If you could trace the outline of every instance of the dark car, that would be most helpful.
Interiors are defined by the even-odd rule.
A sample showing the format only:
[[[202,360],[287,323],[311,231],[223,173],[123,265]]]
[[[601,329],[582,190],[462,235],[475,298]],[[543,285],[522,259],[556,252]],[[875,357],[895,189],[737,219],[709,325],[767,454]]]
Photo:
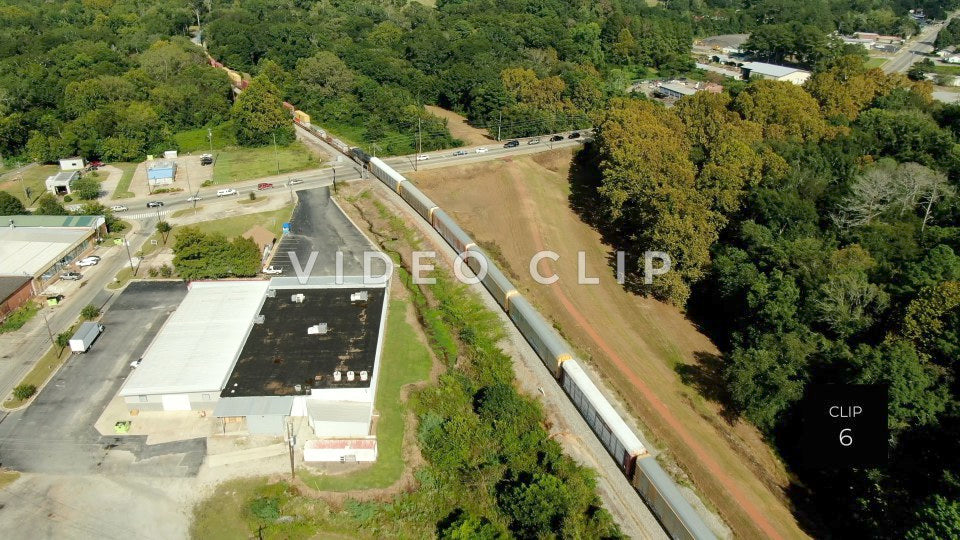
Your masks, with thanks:
[[[582,137],[580,136],[582,135],[578,132],[574,132],[570,134],[569,134],[567,138],[570,139],[574,139]]]
[[[72,271],[67,271],[69,272],[64,272],[60,275],[60,279],[63,280],[77,281],[81,279],[82,275],[78,272]]]
[[[555,135],[550,138],[550,142],[555,142],[564,140],[564,137],[561,135]]]
[[[161,201],[149,201],[146,206],[149,208],[161,207],[165,204]]]
[[[201,165],[209,165],[213,164],[213,156],[210,154],[203,154],[201,157]]]
[[[511,148],[518,147],[520,144],[518,140],[511,140],[504,144],[504,148]]]
[[[459,156],[466,155],[469,153],[465,150],[457,150],[451,155],[455,156]]]

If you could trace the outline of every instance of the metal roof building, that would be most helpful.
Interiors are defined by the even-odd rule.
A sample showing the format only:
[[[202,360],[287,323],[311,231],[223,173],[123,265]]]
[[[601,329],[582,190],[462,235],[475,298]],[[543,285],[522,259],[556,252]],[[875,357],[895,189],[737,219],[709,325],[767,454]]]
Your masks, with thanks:
[[[800,85],[804,83],[811,76],[811,72],[797,68],[761,62],[746,62],[741,65],[745,78],[755,77],[789,82]]]
[[[220,391],[233,370],[235,362],[264,299],[269,283],[265,281],[227,281],[205,282],[191,282],[189,292],[175,312],[168,319],[143,356],[142,363],[128,378],[120,392],[130,409],[153,410],[170,410],[211,409],[218,399]]]
[[[34,290],[41,290],[72,262],[93,249],[99,232],[104,231],[104,216],[17,216],[0,216],[0,267],[0,275],[15,275],[28,277],[34,280]]]

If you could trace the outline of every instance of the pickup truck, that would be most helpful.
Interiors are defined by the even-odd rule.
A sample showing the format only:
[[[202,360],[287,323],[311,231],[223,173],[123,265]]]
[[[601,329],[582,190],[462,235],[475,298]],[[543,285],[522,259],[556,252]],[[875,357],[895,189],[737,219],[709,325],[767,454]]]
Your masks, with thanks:
[[[264,267],[262,271],[264,274],[271,275],[275,275],[282,274],[282,268],[279,268],[271,265],[271,266]]]

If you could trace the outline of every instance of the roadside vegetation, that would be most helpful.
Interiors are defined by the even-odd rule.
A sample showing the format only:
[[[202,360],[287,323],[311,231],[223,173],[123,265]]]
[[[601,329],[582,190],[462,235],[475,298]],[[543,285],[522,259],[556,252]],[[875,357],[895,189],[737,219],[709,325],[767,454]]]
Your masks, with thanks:
[[[11,332],[18,330],[37,314],[41,308],[40,304],[34,301],[30,301],[8,314],[0,324],[0,334]]]
[[[134,173],[137,167],[137,163],[111,163],[109,164],[122,170],[122,175],[111,197],[113,199],[118,199],[131,198],[135,196],[133,192],[129,190]]]
[[[54,344],[16,386],[14,393],[3,402],[2,406],[7,409],[15,409],[25,404],[38,391],[69,357],[71,353],[68,348],[63,348]],[[75,327],[71,327],[68,331],[71,337]],[[16,389],[22,390],[18,395]],[[34,391],[28,391],[31,387]]]
[[[215,152],[215,160],[212,184],[223,184],[287,173],[319,167],[322,162],[316,157],[300,142],[295,142],[279,147],[275,150],[272,145],[256,148],[228,148]]]

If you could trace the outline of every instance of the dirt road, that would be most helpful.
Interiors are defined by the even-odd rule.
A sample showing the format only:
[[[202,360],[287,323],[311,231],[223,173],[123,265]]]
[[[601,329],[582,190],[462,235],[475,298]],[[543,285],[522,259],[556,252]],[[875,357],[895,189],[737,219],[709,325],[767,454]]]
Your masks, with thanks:
[[[561,151],[540,155],[414,174],[419,185],[485,247],[494,244],[507,262],[505,271],[578,348],[582,358],[595,364],[630,410],[639,418],[654,441],[667,448],[694,485],[720,512],[738,537],[803,537],[784,494],[788,481],[786,471],[753,427],[741,421],[728,422],[721,414],[721,405],[704,397],[693,386],[710,385],[709,375],[720,360],[717,349],[678,310],[658,302],[628,294],[616,282],[607,263],[613,255],[597,234],[570,210],[568,177],[571,152]],[[533,253],[547,248],[561,255],[558,261],[540,261],[540,271],[547,276],[554,270],[560,279],[550,287],[537,284],[530,276],[527,265]],[[579,251],[584,253],[585,275],[600,277],[598,285],[577,285]]]

